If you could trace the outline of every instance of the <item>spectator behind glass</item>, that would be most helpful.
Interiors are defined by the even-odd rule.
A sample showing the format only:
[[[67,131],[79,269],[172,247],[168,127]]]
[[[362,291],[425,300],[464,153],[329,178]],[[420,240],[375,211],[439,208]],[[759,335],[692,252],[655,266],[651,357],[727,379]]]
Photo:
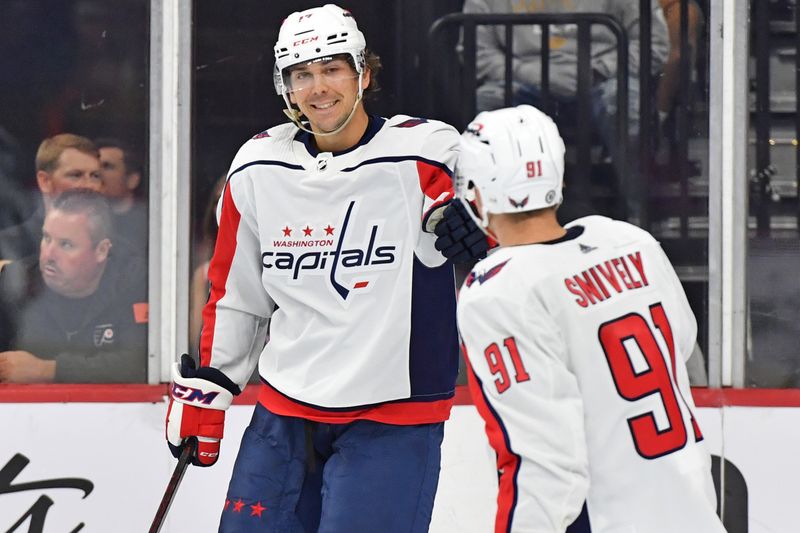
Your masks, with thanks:
[[[629,39],[629,96],[631,128],[632,133],[638,132],[639,57],[639,0],[543,0],[535,2],[520,0],[466,0],[463,12],[488,14],[505,13],[606,13],[616,17],[627,32]],[[613,119],[616,112],[616,38],[609,29],[601,25],[592,25],[592,49],[590,62],[594,81],[592,91],[594,117],[606,142],[613,142]],[[478,112],[503,107],[505,72],[505,33],[502,26],[483,25],[477,27]],[[513,104],[525,103],[534,104],[541,103],[541,26],[515,26],[513,49]],[[577,89],[577,25],[550,25],[549,85],[552,99],[562,102],[574,102]],[[658,0],[651,0],[652,10],[651,46],[652,50],[652,74],[660,74],[669,46],[667,27]]]
[[[148,225],[146,204],[142,202],[138,193],[143,181],[143,166],[141,156],[127,143],[118,139],[106,138],[95,139],[100,155],[101,173],[104,184],[103,193],[109,200],[114,218],[114,227],[118,236],[127,242],[130,248],[145,256],[148,244]]]
[[[660,0],[669,32],[670,46],[669,55],[663,69],[663,74],[659,82],[657,96],[657,102],[660,130],[665,128],[665,122],[678,104],[677,98],[681,76],[681,47],[680,43],[681,33],[681,0]],[[695,0],[685,0],[687,5],[688,25],[687,39],[688,45],[690,79],[686,83],[691,82],[691,74],[694,70],[700,37],[704,22],[703,13]],[[657,163],[661,165],[667,165],[669,156],[668,142],[660,142],[657,154]],[[673,128],[666,136],[670,144],[674,145],[676,141],[675,137],[676,133]],[[676,176],[675,172],[670,169],[669,176]]]
[[[143,382],[146,378],[147,305],[146,300],[146,274],[143,262],[129,259],[122,261],[111,255],[112,216],[107,201],[94,190],[77,189],[64,192],[51,205],[44,220],[38,262],[33,258],[13,262],[0,271],[0,292],[7,315],[18,317],[10,350],[0,353],[0,383],[72,383]]]
[[[226,182],[226,175],[222,175],[215,184],[203,214],[201,242],[195,247],[198,263],[193,272],[190,290],[190,321],[189,328],[191,352],[196,353],[198,348],[199,338],[202,325],[202,310],[208,298],[209,293],[208,272],[209,262],[214,249],[218,228],[216,214],[217,205]]]
[[[636,176],[638,168],[639,99],[640,31],[639,0],[466,0],[463,11],[467,13],[497,14],[502,13],[522,14],[527,13],[605,13],[616,17],[629,37],[628,121],[631,138],[627,161],[622,161],[617,153],[615,117],[616,113],[616,73],[617,42],[613,33],[605,26],[594,24],[591,28],[591,66],[592,70],[591,111],[594,125],[613,161],[618,175]],[[549,84],[553,118],[563,128],[560,106],[574,103],[577,90],[577,69],[578,59],[577,26],[573,24],[550,25]],[[505,60],[505,32],[503,26],[481,25],[477,27],[477,111],[504,108]],[[541,75],[541,25],[514,27],[512,70],[513,74],[512,105],[527,104],[542,108]],[[666,23],[658,0],[651,0],[652,12],[651,37],[652,75],[660,73],[668,52],[669,41]],[[628,217],[638,217],[639,205],[634,199],[638,195],[630,191]],[[638,188],[637,180],[629,180],[629,187]]]
[[[64,133],[46,139],[40,144],[36,156],[36,181],[42,197],[42,203],[26,221],[0,230],[0,260],[19,259],[36,253],[41,239],[42,224],[55,198],[64,191],[75,188],[84,188],[101,191],[103,185],[100,170],[99,153],[95,145],[87,138],[72,134]]]

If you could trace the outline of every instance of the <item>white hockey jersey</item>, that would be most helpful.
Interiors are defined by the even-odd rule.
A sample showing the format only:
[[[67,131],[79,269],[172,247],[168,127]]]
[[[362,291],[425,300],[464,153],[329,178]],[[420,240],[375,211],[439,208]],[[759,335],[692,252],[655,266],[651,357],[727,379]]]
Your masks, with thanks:
[[[257,362],[263,385],[258,400],[273,413],[328,422],[345,422],[363,418],[402,425],[445,421],[452,405],[458,364],[458,341],[455,317],[455,285],[452,265],[434,248],[435,235],[422,230],[431,209],[452,198],[451,174],[459,140],[456,130],[444,123],[397,115],[389,120],[371,116],[368,129],[356,147],[340,153],[318,153],[310,137],[289,123],[265,131],[244,144],[233,161],[218,211],[219,233],[209,272],[212,293],[204,310],[204,323],[200,346],[201,364],[219,369],[243,389]]]
[[[570,223],[566,237],[550,243],[502,248],[477,265],[460,290],[458,310],[459,329],[469,357],[471,391],[497,455],[501,473],[496,532],[563,532],[587,503],[593,533],[712,533],[725,531],[715,512],[716,499],[710,469],[710,459],[697,423],[685,363],[694,348],[697,327],[680,282],[657,241],[645,231],[629,224],[594,215]]]

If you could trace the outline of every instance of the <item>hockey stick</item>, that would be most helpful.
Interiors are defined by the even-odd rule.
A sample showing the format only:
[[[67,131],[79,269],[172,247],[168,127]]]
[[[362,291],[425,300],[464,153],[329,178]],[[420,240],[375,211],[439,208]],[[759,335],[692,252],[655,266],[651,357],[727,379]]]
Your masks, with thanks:
[[[166,489],[149,530],[149,533],[158,533],[162,526],[184,474],[194,453],[197,443],[195,439],[189,439],[182,451],[172,475],[167,485]]]

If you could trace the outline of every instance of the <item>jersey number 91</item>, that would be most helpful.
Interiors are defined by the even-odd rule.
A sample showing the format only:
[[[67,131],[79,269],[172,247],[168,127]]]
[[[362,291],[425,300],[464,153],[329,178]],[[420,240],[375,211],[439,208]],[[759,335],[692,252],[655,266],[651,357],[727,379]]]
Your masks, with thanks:
[[[603,349],[618,393],[625,400],[633,402],[654,394],[658,395],[664,407],[669,427],[665,429],[658,429],[653,411],[648,411],[628,419],[628,424],[637,452],[646,459],[655,459],[684,448],[687,441],[687,430],[680,404],[684,404],[691,419],[695,441],[700,441],[703,437],[692,413],[679,388],[675,386],[676,365],[673,335],[669,321],[661,303],[655,303],[649,309],[652,321],[663,337],[669,352],[669,360],[672,373],[656,340],[655,333],[646,319],[638,313],[631,313],[605,323],[599,327],[598,336]],[[626,340],[634,341],[649,367],[641,372],[636,371],[631,355],[625,345]]]

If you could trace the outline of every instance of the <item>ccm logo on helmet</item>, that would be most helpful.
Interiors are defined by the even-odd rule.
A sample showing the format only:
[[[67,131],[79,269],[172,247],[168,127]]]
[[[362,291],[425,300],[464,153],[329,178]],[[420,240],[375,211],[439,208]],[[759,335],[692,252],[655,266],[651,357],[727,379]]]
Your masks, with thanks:
[[[301,40],[297,41],[296,40],[293,44],[294,47],[316,41],[320,38],[318,36],[314,36],[314,37],[305,38]]]
[[[213,391],[205,394],[201,389],[183,386],[173,382],[171,394],[174,398],[183,400],[187,402],[199,403],[207,405],[210,405],[217,396],[218,396],[219,392]]]

